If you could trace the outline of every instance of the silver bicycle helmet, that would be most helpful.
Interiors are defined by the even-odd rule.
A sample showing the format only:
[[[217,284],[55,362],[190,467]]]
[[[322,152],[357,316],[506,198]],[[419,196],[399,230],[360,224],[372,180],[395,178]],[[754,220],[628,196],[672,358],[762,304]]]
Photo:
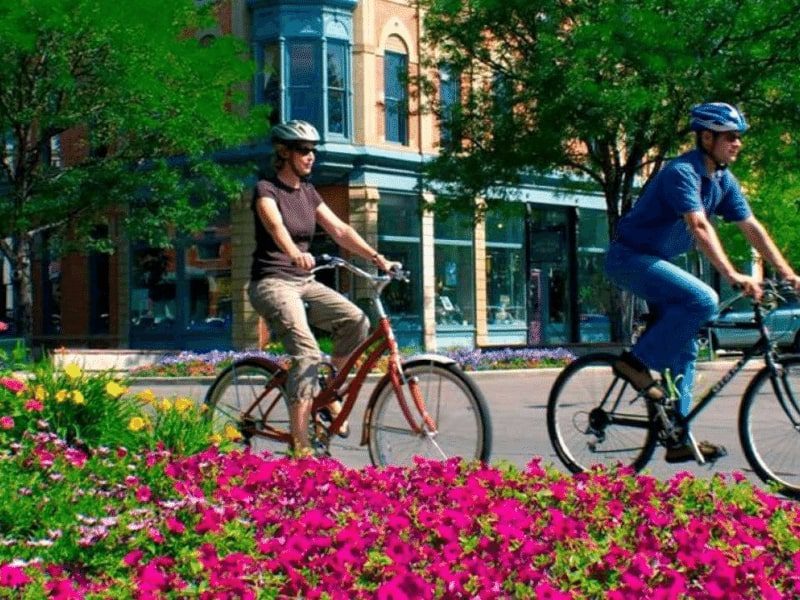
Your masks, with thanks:
[[[273,142],[279,141],[288,143],[297,142],[303,142],[318,143],[320,140],[320,136],[316,128],[308,122],[301,120],[291,120],[284,123],[278,124],[272,128],[271,135]]]
[[[744,115],[735,107],[729,104],[721,102],[711,102],[698,105],[692,108],[690,126],[693,131],[698,131],[709,130],[713,132],[722,132],[735,131],[743,134],[748,128]]]

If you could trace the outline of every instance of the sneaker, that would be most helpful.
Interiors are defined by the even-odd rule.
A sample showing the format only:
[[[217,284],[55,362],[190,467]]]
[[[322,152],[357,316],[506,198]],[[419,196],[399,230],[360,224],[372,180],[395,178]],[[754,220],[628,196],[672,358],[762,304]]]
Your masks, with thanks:
[[[665,457],[667,463],[677,463],[695,460],[695,457],[691,445],[687,443],[681,446],[668,448]],[[706,441],[698,442],[698,447],[704,459],[708,461],[713,461],[727,455],[726,449],[722,446],[715,445]]]
[[[652,376],[649,369],[636,357],[630,351],[624,351],[617,360],[613,363],[612,368],[615,374],[629,382],[638,392],[645,392],[648,397],[653,400],[661,400],[664,396],[664,392],[659,386],[657,382]]]
[[[331,422],[337,418],[341,411],[343,406],[341,400],[336,400],[327,405],[331,416]],[[349,437],[350,433],[349,421],[345,420],[339,429],[338,433],[339,437],[344,438]]]

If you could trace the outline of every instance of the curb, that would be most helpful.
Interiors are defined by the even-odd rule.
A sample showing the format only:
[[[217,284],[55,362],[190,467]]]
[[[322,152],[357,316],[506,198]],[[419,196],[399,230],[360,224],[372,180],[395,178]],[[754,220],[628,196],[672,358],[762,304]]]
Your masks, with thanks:
[[[216,378],[212,376],[184,377],[169,377],[143,376],[143,377],[130,377],[131,384],[138,386],[155,385],[174,386],[200,384],[211,385]],[[543,367],[532,369],[508,369],[464,371],[470,378],[479,379],[490,376],[501,375],[537,374],[546,375],[558,374],[563,369],[560,367]],[[698,362],[696,368],[697,372],[721,371],[729,370],[738,361],[731,359],[721,359],[714,361],[706,361]],[[744,371],[752,371],[760,369],[764,364],[754,359],[744,367]],[[383,373],[371,373],[366,376],[369,381],[381,378]]]

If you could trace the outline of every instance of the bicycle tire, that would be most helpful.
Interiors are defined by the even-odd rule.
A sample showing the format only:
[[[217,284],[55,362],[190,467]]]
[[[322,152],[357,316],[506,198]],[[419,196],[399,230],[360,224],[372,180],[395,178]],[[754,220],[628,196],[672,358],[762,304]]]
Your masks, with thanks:
[[[794,402],[788,402],[785,408],[780,404],[768,368],[763,368],[753,377],[743,396],[739,416],[739,432],[741,444],[748,463],[763,481],[774,486],[779,492],[788,497],[800,499],[800,356],[779,357],[778,362],[784,375],[779,383],[782,394],[790,394]]]
[[[289,417],[284,387],[276,384],[276,379],[285,381],[285,368],[267,359],[255,358],[245,358],[237,361],[222,371],[208,390],[205,400],[209,416],[212,420],[214,432],[230,439],[228,433],[232,427],[241,434],[240,445],[256,452],[268,451],[274,454],[286,454],[288,447],[286,437],[281,440],[279,436],[289,436]]]
[[[384,376],[377,385],[370,401],[371,410],[369,420],[369,453],[372,463],[377,466],[396,465],[412,465],[415,457],[441,460],[456,456],[469,460],[477,459],[485,462],[489,460],[492,440],[491,423],[488,408],[480,389],[456,365],[426,362],[404,366],[404,373],[408,383],[403,389],[406,405],[421,432],[415,433],[405,417],[389,376]],[[421,415],[413,401],[409,386],[418,385],[426,407],[437,426],[437,432],[429,436]]]
[[[612,366],[619,356],[605,353],[593,353],[577,359],[562,370],[551,389],[547,407],[547,424],[550,441],[561,462],[573,473],[583,472],[598,464],[606,467],[629,466],[638,471],[644,467],[652,456],[657,444],[654,422],[655,409],[652,402],[636,392],[629,383],[614,374]],[[614,422],[623,417],[627,423]]]

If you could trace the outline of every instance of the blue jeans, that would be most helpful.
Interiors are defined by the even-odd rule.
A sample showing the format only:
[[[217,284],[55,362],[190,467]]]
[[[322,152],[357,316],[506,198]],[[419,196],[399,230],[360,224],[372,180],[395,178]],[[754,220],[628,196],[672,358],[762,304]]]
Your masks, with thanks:
[[[698,351],[697,336],[703,325],[717,316],[719,299],[717,293],[701,280],[666,260],[632,250],[618,243],[612,243],[606,258],[606,273],[611,282],[647,301],[650,312],[656,317],[630,351],[647,366],[662,373],[668,368],[679,393],[679,409],[682,415],[688,414],[691,404],[696,360]]]

